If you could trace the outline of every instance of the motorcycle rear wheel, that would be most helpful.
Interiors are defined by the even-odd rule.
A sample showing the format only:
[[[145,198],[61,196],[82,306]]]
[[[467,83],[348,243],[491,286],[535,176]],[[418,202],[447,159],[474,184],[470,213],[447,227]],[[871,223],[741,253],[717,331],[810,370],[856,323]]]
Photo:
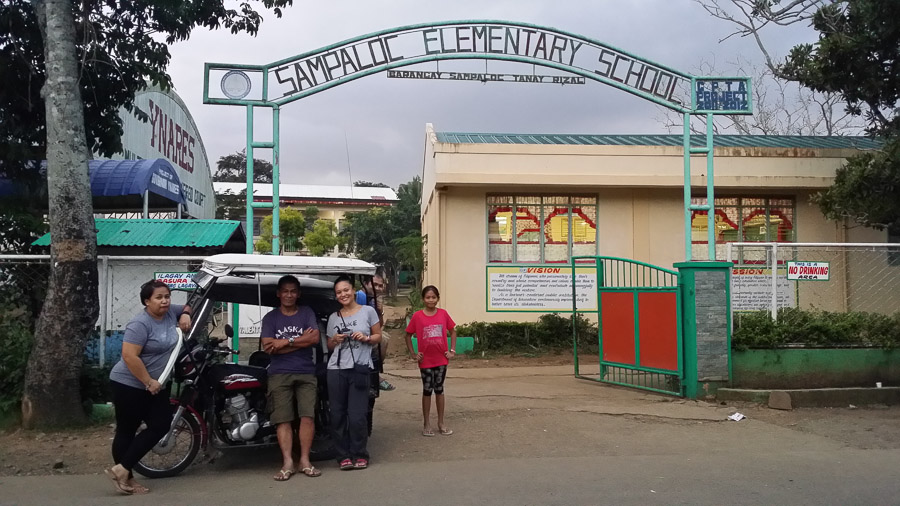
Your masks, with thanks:
[[[133,470],[149,478],[160,478],[171,477],[179,474],[189,467],[199,452],[202,443],[201,427],[199,422],[192,413],[185,411],[179,421],[166,446],[162,447],[158,444],[137,463]]]

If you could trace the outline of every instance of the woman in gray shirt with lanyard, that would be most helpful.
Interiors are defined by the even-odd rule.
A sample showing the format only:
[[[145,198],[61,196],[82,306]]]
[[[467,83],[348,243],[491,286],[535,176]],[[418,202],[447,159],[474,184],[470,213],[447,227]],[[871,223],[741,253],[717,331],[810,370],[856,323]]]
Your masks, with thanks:
[[[366,447],[368,435],[367,418],[369,398],[369,384],[372,367],[372,348],[381,342],[381,327],[378,315],[374,308],[357,303],[351,280],[343,275],[335,281],[335,294],[342,307],[329,317],[327,325],[327,344],[332,353],[328,363],[327,377],[331,419],[332,437],[338,454],[337,459],[341,470],[364,469],[368,467],[369,454]]]
[[[160,384],[157,380],[164,369],[178,339],[176,325],[186,332],[191,328],[190,306],[170,304],[171,292],[166,284],[157,280],[152,280],[141,286],[140,299],[145,308],[127,324],[122,347],[122,359],[111,369],[110,382],[115,410],[116,430],[112,445],[112,452],[115,465],[104,472],[114,480],[117,489],[124,494],[145,494],[150,490],[133,479],[132,468],[149,451],[156,445],[169,429],[172,418],[168,387]],[[146,423],[146,429],[135,434],[142,423]]]

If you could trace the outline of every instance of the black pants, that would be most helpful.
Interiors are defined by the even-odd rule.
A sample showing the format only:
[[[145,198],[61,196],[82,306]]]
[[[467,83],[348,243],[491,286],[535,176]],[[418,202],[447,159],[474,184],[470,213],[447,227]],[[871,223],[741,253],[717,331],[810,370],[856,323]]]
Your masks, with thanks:
[[[112,445],[112,453],[114,462],[121,465],[130,472],[135,464],[141,460],[159,441],[169,430],[174,412],[170,405],[168,388],[162,390],[155,395],[145,390],[125,385],[114,381],[110,382],[115,410],[116,426],[115,436]],[[136,432],[142,423],[146,423],[147,428],[138,434]]]
[[[338,462],[348,458],[353,459],[364,458],[368,460],[369,456],[366,446],[368,437],[367,416],[369,404],[369,374],[356,373],[351,369],[329,369],[327,373],[329,398],[331,417],[331,432],[337,455]]]

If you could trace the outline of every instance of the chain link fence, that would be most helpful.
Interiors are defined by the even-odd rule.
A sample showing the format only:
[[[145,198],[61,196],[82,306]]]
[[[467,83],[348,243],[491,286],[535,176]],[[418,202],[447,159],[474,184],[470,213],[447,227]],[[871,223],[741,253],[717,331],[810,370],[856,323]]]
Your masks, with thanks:
[[[173,304],[185,304],[191,285],[192,274],[197,271],[204,257],[124,256],[99,256],[98,260],[99,282],[98,290],[100,309],[100,315],[85,350],[85,356],[88,363],[101,366],[115,363],[121,355],[122,340],[126,324],[143,308],[139,295],[140,285],[157,277],[171,286]],[[8,311],[25,313],[32,323],[36,321],[45,297],[50,275],[50,255],[0,255],[0,301]]]
[[[836,243],[728,243],[725,260],[733,262],[731,300],[735,323],[739,323],[742,314],[751,311],[769,311],[773,318],[788,322],[796,313],[788,309],[793,308],[806,311],[839,312],[862,312],[892,315],[900,310],[900,244]]]

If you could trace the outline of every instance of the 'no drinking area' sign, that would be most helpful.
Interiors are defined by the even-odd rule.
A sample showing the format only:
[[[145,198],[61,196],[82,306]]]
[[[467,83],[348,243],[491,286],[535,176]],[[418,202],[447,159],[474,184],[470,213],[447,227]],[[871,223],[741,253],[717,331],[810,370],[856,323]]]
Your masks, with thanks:
[[[787,280],[806,280],[827,281],[830,277],[830,267],[828,262],[817,262],[787,261]]]

